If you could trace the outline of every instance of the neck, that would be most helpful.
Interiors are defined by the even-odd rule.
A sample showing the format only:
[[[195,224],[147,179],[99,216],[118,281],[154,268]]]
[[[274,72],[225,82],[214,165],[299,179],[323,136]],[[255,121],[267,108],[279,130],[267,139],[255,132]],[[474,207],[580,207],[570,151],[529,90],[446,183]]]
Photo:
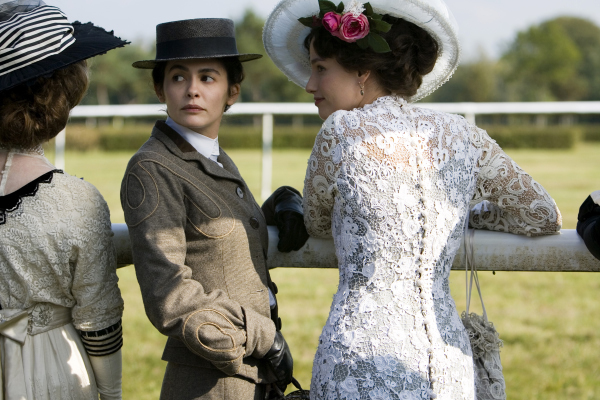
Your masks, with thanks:
[[[212,125],[205,127],[198,128],[194,127],[190,127],[188,128],[197,133],[207,137],[211,139],[216,139],[218,136],[221,120],[220,118],[219,120],[212,124]]]
[[[385,89],[379,87],[375,87],[369,90],[365,87],[363,98],[359,105],[359,107],[363,107],[368,104],[370,104],[377,100],[380,97],[387,96],[391,94],[391,92]]]
[[[211,139],[215,139],[218,137],[220,125],[222,117],[216,121],[212,124],[208,126],[198,127],[179,125],[182,127],[209,138]]]

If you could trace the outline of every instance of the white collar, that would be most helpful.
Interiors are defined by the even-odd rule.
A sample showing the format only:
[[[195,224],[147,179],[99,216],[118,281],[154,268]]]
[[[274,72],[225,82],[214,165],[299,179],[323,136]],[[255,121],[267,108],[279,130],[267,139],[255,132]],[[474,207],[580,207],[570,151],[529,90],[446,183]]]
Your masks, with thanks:
[[[221,163],[217,162],[217,158],[220,154],[219,150],[218,137],[214,139],[209,138],[186,127],[179,125],[169,117],[166,119],[166,124],[177,132],[201,154],[207,158],[215,162],[222,167]]]

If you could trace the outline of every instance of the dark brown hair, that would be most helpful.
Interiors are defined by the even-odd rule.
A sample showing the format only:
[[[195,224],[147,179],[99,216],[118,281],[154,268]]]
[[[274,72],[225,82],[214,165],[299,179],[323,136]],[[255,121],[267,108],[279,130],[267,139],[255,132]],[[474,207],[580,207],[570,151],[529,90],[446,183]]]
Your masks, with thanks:
[[[414,96],[422,82],[422,77],[432,71],[438,56],[439,45],[428,32],[414,24],[402,19],[386,15],[382,19],[391,24],[392,28],[386,33],[381,34],[391,48],[391,52],[383,53],[376,53],[370,47],[364,50],[360,49],[356,43],[349,43],[335,37],[322,26],[313,28],[304,41],[305,48],[309,50],[312,41],[316,53],[323,58],[334,58],[344,68],[349,71],[371,71],[377,82],[384,88],[393,93],[406,97]]]
[[[80,102],[88,87],[88,75],[87,62],[83,60],[53,72],[51,76],[38,78],[34,81],[25,83],[0,93],[0,147],[13,148],[31,149],[55,137],[67,124],[70,110]]]
[[[237,57],[226,57],[217,59],[223,64],[225,71],[226,69],[229,91],[236,84],[241,84],[245,77],[242,64]],[[164,85],[165,71],[167,63],[166,61],[162,62],[158,62],[152,70],[152,77],[155,90],[157,89],[162,90]],[[226,111],[231,107],[227,104],[224,111]]]

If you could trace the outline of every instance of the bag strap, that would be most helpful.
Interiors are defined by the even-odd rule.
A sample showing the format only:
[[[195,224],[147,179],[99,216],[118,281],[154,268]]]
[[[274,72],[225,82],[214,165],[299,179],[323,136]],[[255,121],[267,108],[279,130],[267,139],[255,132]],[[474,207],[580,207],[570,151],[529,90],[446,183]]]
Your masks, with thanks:
[[[474,262],[474,252],[473,245],[474,241],[475,229],[468,229],[470,212],[468,212],[466,218],[463,238],[464,240],[465,262],[465,270],[466,274],[465,278],[466,286],[466,314],[469,315],[470,303],[474,281],[480,298],[483,311],[483,317],[486,322],[488,322],[487,314],[483,300],[479,282],[477,273],[477,269]],[[470,280],[469,277],[469,269],[470,271]]]

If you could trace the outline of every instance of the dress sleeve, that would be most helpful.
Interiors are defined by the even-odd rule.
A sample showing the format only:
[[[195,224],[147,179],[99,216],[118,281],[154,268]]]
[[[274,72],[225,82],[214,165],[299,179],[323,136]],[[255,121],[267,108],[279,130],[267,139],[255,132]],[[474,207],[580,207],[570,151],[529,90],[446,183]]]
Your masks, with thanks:
[[[99,192],[91,184],[78,180],[83,190],[73,194],[74,207],[78,213],[78,217],[68,221],[73,227],[70,233],[70,239],[75,247],[77,256],[72,262],[73,277],[72,292],[76,302],[72,310],[73,325],[84,334],[99,337],[108,334],[103,343],[102,349],[98,348],[100,354],[109,354],[119,349],[122,344],[120,327],[123,310],[123,302],[118,285],[118,278],[116,272],[116,254],[112,240],[113,236],[108,206]]]
[[[470,205],[482,204],[472,211],[470,217],[470,225],[475,228],[491,230],[533,236],[552,234],[561,230],[562,218],[555,202],[548,192],[528,174],[516,164],[484,130],[480,129],[473,125],[468,124],[471,141],[480,151],[479,168],[476,190]]]
[[[332,235],[332,216],[336,187],[336,178],[339,172],[341,152],[340,143],[335,134],[334,112],[324,123],[316,138],[308,163],[304,184],[303,195],[303,205],[305,226],[310,236],[329,239]]]
[[[194,278],[192,268],[186,264],[187,243],[185,229],[187,221],[185,202],[186,196],[168,161],[161,158],[160,164],[133,157],[126,172],[121,189],[121,201],[132,245],[133,259],[146,313],[152,324],[164,335],[178,339],[193,353],[207,360],[229,376],[239,372],[244,357],[262,358],[272,346],[275,335],[275,325],[271,320],[231,299],[224,290],[206,291],[201,282]]]

